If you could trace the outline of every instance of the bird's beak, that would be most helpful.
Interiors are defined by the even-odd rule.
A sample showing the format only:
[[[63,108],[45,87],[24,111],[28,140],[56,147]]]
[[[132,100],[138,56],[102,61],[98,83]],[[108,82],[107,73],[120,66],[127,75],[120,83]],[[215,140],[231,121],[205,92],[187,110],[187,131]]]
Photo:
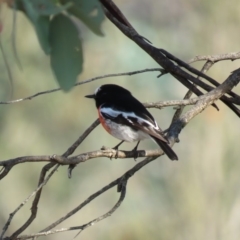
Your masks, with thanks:
[[[92,98],[95,99],[95,94],[91,94],[93,95],[87,95],[84,97],[88,98]]]

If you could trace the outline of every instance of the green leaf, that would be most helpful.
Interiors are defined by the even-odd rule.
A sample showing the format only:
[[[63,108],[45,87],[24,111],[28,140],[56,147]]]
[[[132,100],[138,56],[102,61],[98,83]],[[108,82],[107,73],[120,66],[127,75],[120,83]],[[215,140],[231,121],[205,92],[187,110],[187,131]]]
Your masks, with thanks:
[[[104,15],[100,2],[97,0],[72,0],[73,6],[68,9],[69,13],[75,16],[79,19],[86,25],[96,34],[102,36],[103,36],[103,34],[101,30],[101,23],[102,23],[104,19]],[[65,3],[69,2],[69,0],[63,0],[60,2]]]
[[[23,5],[23,9],[22,9],[26,15],[32,23],[33,24],[41,47],[45,53],[45,54],[49,54],[50,53],[51,49],[49,42],[49,32],[50,20],[49,16],[40,16],[36,11],[33,5],[32,1],[26,0],[22,0]]]
[[[82,49],[81,42],[78,36],[78,31],[72,21],[64,15],[60,14],[54,17],[50,23],[50,43],[52,51],[50,57],[51,62],[51,66],[54,72],[58,82],[60,86],[63,90],[67,91],[71,89],[75,83],[78,75],[82,72],[82,66],[83,62]]]
[[[54,2],[50,0],[32,0],[30,1],[35,11],[40,15],[48,15],[46,16],[54,15],[58,14],[67,9],[73,5],[71,2],[68,2],[63,6],[56,3],[54,5]]]

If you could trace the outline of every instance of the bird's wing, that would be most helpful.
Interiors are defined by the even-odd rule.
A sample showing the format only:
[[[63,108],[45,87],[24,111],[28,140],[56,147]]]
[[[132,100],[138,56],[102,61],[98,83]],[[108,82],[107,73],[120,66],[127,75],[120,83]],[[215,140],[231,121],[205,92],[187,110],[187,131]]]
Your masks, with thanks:
[[[103,104],[100,108],[100,111],[103,117],[110,119],[115,122],[119,124],[127,125],[135,130],[140,130],[163,141],[164,142],[168,143],[168,141],[162,134],[161,130],[158,126],[156,122],[149,112],[144,108],[147,112],[149,114],[145,114],[145,111],[141,111],[141,114],[138,114],[132,111],[125,111],[130,109],[125,109],[123,110],[119,108],[117,110],[116,105],[114,107],[107,104]]]

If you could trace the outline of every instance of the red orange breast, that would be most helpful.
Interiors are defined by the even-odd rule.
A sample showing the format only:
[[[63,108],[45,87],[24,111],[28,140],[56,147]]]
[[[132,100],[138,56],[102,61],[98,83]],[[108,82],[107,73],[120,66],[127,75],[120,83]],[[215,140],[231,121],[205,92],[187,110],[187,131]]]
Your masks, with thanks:
[[[98,108],[98,114],[100,122],[106,131],[111,134],[111,130],[107,124],[104,118],[101,114],[100,110]]]

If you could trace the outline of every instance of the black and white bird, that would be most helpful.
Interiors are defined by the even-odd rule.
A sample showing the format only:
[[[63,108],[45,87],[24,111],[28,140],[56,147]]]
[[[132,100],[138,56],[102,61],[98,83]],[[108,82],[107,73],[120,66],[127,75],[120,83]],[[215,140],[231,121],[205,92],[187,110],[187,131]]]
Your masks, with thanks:
[[[107,132],[116,138],[122,140],[118,145],[113,148],[117,150],[118,148],[124,141],[129,142],[133,142],[137,141],[137,144],[133,150],[133,151],[137,151],[137,148],[140,141],[149,138],[153,139],[161,148],[165,153],[171,160],[178,160],[178,157],[169,145],[168,139],[164,136],[162,131],[153,117],[143,105],[143,104],[136,99],[128,90],[120,86],[112,84],[103,85],[96,89],[94,94],[85,96],[85,97],[94,99],[97,107],[99,119],[102,125]]]

